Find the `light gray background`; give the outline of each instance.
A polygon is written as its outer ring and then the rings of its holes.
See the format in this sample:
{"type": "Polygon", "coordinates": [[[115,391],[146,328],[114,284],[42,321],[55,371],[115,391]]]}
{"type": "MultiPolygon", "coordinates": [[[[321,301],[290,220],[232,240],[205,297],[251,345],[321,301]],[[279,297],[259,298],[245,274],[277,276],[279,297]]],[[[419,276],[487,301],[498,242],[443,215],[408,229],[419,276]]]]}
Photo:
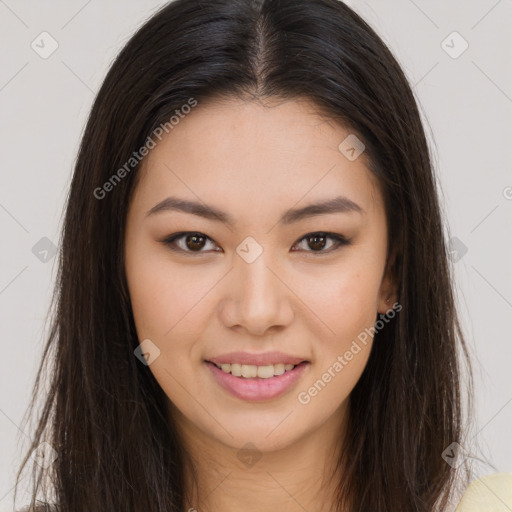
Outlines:
{"type": "MultiPolygon", "coordinates": [[[[464,255],[459,246],[455,270],[463,324],[475,362],[476,390],[476,414],[473,435],[498,471],[512,472],[512,381],[511,377],[512,259],[512,126],[512,46],[511,42],[512,0],[370,0],[353,0],[348,3],[366,19],[389,44],[413,85],[425,119],[436,140],[431,146],[436,159],[450,236],[456,236],[468,250],[464,255]],[[465,41],[450,34],[456,30],[470,46],[458,57],[465,41]]],[[[14,472],[30,434],[19,429],[28,401],[45,337],[44,322],[55,277],[57,257],[43,263],[31,250],[43,236],[58,244],[61,215],[82,130],[95,95],[110,63],[137,27],[165,2],[154,0],[107,1],[93,0],[56,1],[0,0],[0,120],[0,218],[2,249],[0,253],[0,323],[2,330],[2,355],[0,365],[0,512],[10,511],[14,472]],[[32,41],[48,50],[51,42],[38,36],[45,30],[58,42],[58,49],[45,60],[31,48],[32,41]]],[[[494,471],[485,467],[483,474],[494,471]]]]}

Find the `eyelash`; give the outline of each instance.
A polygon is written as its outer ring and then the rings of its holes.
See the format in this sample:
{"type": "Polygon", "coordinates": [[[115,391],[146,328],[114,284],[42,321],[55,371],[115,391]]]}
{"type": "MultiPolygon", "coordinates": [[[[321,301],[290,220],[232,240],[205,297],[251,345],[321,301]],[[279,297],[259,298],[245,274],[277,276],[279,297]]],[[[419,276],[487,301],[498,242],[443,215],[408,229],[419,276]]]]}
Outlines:
{"type": "MultiPolygon", "coordinates": [[[[318,231],[320,232],[314,232],[308,233],[295,242],[294,246],[307,239],[314,236],[324,237],[335,241],[333,245],[327,250],[320,250],[318,251],[308,250],[304,251],[307,252],[319,255],[331,253],[339,249],[344,246],[350,245],[351,241],[343,236],[334,233],[318,231]]],[[[175,246],[175,241],[192,235],[203,237],[210,241],[214,242],[210,237],[200,232],[193,232],[190,231],[186,232],[181,232],[171,235],[163,240],[162,242],[172,250],[174,251],[192,255],[208,252],[202,250],[196,251],[192,251],[180,248],[175,246]]],[[[217,253],[222,251],[213,251],[217,253]]]]}

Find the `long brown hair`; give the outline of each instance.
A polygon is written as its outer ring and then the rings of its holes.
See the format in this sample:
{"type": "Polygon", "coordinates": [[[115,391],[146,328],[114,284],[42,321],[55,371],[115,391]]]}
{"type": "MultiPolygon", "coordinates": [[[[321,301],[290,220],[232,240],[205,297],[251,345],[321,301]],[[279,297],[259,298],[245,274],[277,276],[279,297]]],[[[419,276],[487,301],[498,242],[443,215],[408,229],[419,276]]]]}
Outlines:
{"type": "Polygon", "coordinates": [[[125,166],[158,127],[192,98],[199,103],[213,97],[309,99],[327,116],[348,126],[364,141],[372,172],[379,178],[384,195],[389,228],[389,262],[396,277],[401,311],[376,335],[368,365],[352,393],[349,426],[337,503],[354,511],[430,512],[445,507],[457,473],[441,456],[444,449],[462,436],[461,361],[470,364],[455,307],[450,264],[433,166],[415,98],[403,72],[383,41],[356,13],[338,0],[175,0],[158,11],[131,38],[112,65],[96,97],[83,137],[69,193],[60,245],[59,270],[54,297],[55,313],[34,387],[31,414],[47,364],[50,383],[29,451],[18,473],[18,480],[32,453],[46,440],[56,459],[44,469],[40,456],[33,468],[32,506],[40,492],[63,512],[133,511],[170,512],[183,510],[186,452],[166,414],[164,393],[148,369],[134,355],[137,339],[124,271],[123,251],[126,215],[140,165],[125,166]],[[122,180],[109,181],[125,165],[122,180]]]}

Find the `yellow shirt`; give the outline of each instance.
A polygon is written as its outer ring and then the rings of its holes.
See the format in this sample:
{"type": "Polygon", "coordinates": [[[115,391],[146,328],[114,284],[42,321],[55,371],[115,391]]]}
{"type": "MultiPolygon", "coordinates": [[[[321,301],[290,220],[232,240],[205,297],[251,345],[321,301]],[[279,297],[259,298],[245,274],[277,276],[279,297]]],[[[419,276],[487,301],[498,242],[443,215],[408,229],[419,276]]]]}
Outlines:
{"type": "Polygon", "coordinates": [[[508,512],[512,511],[512,473],[495,473],[483,477],[474,481],[469,485],[456,509],[456,512],[508,512]]]}

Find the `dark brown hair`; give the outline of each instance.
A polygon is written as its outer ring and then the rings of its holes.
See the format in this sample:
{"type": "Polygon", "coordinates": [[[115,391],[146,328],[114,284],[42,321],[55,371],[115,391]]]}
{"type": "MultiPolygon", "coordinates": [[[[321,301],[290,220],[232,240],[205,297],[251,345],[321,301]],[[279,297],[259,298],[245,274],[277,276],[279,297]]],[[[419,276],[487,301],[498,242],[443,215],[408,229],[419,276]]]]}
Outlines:
{"type": "Polygon", "coordinates": [[[170,512],[184,510],[184,448],[166,414],[164,393],[147,367],[134,356],[137,340],[124,269],[123,253],[126,216],[140,164],[127,171],[105,198],[94,193],[143,146],[148,136],[193,97],[199,104],[209,98],[281,99],[308,98],[324,115],[351,128],[364,142],[370,166],[382,186],[389,228],[389,262],[396,279],[401,312],[376,334],[368,364],[351,395],[351,407],[337,503],[353,512],[428,512],[444,509],[456,474],[441,456],[445,447],[461,440],[462,420],[460,388],[462,359],[469,364],[455,305],[440,204],[430,154],[415,98],[402,70],[382,40],[355,12],[337,0],[177,0],[166,5],[147,21],[127,43],[111,67],[97,95],[85,129],[70,188],[60,246],[58,278],[54,297],[55,313],[34,388],[30,412],[41,389],[44,368],[51,363],[50,384],[29,451],[18,474],[18,478],[34,450],[46,439],[58,458],[46,469],[33,464],[33,505],[39,491],[63,512],[170,512]]]}

